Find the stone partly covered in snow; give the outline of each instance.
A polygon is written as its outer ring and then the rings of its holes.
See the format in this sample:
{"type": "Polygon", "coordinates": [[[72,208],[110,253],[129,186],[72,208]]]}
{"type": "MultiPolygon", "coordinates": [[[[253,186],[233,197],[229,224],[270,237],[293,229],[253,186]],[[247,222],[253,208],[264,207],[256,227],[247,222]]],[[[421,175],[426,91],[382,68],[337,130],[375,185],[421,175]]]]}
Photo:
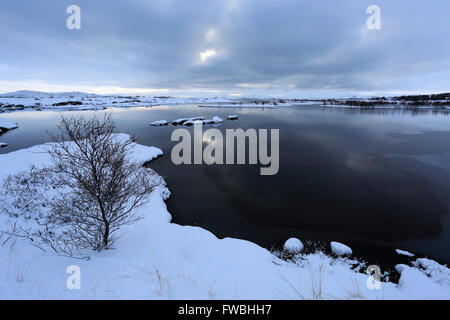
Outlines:
{"type": "Polygon", "coordinates": [[[160,121],[156,121],[150,124],[152,126],[167,126],[169,122],[165,120],[158,120],[160,121]]]}
{"type": "Polygon", "coordinates": [[[13,129],[18,128],[18,127],[17,123],[11,121],[6,119],[0,118],[0,134],[9,130],[13,129]]]}
{"type": "Polygon", "coordinates": [[[188,118],[181,118],[183,119],[178,119],[171,122],[174,125],[180,125],[189,120],[188,118]]]}
{"type": "Polygon", "coordinates": [[[8,145],[8,144],[1,142],[0,143],[0,148],[7,147],[8,145]]]}
{"type": "Polygon", "coordinates": [[[203,123],[199,121],[195,121],[189,120],[185,122],[184,121],[183,125],[188,126],[192,126],[197,123],[197,124],[201,124],[203,123]]]}
{"type": "Polygon", "coordinates": [[[397,254],[409,257],[414,257],[415,255],[407,251],[402,250],[398,249],[396,249],[396,252],[397,254]]]}
{"type": "Polygon", "coordinates": [[[337,242],[332,242],[330,243],[331,251],[337,256],[349,256],[353,253],[351,248],[341,243],[337,242]]]}
{"type": "Polygon", "coordinates": [[[295,238],[290,238],[290,239],[286,241],[283,247],[284,251],[286,251],[292,253],[298,253],[302,251],[304,246],[303,245],[303,244],[299,239],[295,238]]]}
{"type": "Polygon", "coordinates": [[[182,125],[186,123],[187,122],[191,123],[192,122],[201,120],[201,121],[205,120],[205,117],[194,117],[190,118],[183,118],[175,120],[171,122],[174,125],[182,125]]]}
{"type": "Polygon", "coordinates": [[[223,121],[224,120],[217,116],[214,116],[212,120],[216,123],[222,123],[223,121]]]}
{"type": "Polygon", "coordinates": [[[223,123],[223,120],[220,118],[216,116],[211,119],[206,119],[202,117],[190,118],[189,117],[186,121],[180,122],[178,121],[182,120],[186,120],[184,119],[175,120],[173,123],[172,121],[173,125],[175,122],[179,124],[181,123],[182,124],[186,126],[192,126],[196,124],[204,125],[208,125],[215,124],[223,123]]]}
{"type": "Polygon", "coordinates": [[[226,118],[229,120],[238,120],[238,115],[230,115],[226,118]]]}
{"type": "Polygon", "coordinates": [[[203,124],[205,125],[212,124],[216,124],[223,123],[223,120],[220,118],[216,116],[211,119],[209,119],[203,120],[203,124]]]}

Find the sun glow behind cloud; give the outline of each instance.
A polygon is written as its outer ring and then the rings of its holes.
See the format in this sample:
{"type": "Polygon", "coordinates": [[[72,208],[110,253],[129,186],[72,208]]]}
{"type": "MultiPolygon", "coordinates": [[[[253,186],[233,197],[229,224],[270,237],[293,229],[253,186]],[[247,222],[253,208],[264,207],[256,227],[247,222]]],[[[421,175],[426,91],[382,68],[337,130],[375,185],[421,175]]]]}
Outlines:
{"type": "Polygon", "coordinates": [[[207,49],[207,50],[200,52],[200,59],[201,63],[206,63],[209,59],[217,54],[215,50],[213,49],[207,49]]]}

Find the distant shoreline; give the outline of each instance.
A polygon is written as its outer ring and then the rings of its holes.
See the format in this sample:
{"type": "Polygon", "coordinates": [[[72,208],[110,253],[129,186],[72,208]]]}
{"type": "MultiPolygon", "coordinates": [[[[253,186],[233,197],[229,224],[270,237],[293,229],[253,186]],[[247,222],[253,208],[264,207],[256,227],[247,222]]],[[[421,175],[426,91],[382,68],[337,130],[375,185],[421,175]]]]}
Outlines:
{"type": "Polygon", "coordinates": [[[80,92],[54,93],[27,91],[20,91],[11,93],[0,94],[0,113],[5,113],[26,110],[43,111],[41,110],[64,111],[101,110],[113,107],[129,108],[134,107],[151,107],[167,105],[197,104],[201,107],[216,108],[272,108],[308,105],[362,109],[398,109],[417,110],[422,109],[443,111],[450,110],[450,93],[386,97],[357,98],[325,99],[269,98],[265,99],[257,98],[232,98],[234,99],[216,97],[212,98],[200,98],[196,97],[182,98],[163,96],[148,97],[144,96],[96,95],[80,92]]]}

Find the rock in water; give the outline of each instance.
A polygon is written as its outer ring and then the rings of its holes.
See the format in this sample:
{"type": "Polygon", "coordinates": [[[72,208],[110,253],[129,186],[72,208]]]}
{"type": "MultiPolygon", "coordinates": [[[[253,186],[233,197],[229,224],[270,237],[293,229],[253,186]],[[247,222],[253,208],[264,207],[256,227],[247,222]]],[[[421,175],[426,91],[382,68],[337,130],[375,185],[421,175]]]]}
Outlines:
{"type": "Polygon", "coordinates": [[[330,245],[332,251],[335,255],[340,256],[344,256],[348,255],[348,256],[352,255],[352,249],[349,247],[341,243],[337,242],[331,242],[330,245]]]}
{"type": "Polygon", "coordinates": [[[304,246],[303,245],[303,244],[299,239],[295,238],[290,238],[290,239],[286,241],[283,247],[284,251],[286,251],[292,253],[297,253],[302,251],[304,246]]]}
{"type": "Polygon", "coordinates": [[[215,116],[211,119],[215,122],[213,123],[222,123],[223,121],[220,117],[216,116],[215,116]]]}
{"type": "Polygon", "coordinates": [[[152,126],[166,126],[168,125],[168,121],[164,120],[158,120],[160,121],[156,121],[150,124],[152,126]]]}

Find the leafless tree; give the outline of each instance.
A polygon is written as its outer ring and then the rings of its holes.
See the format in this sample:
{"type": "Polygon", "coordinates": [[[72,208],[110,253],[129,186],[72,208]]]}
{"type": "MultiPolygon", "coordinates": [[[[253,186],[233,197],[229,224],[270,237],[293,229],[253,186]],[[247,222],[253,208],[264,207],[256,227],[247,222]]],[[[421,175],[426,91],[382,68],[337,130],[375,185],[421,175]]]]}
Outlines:
{"type": "Polygon", "coordinates": [[[52,209],[42,236],[56,251],[66,244],[76,248],[92,248],[99,251],[110,248],[116,239],[116,233],[121,226],[134,223],[141,218],[134,211],[145,203],[148,195],[153,191],[153,184],[150,175],[130,158],[130,151],[133,141],[117,134],[115,124],[110,115],[106,114],[103,119],[66,118],[62,116],[56,135],[51,135],[53,142],[49,146],[47,151],[51,157],[57,174],[58,184],[71,191],[62,194],[52,205],[52,209]],[[64,232],[56,236],[48,226],[64,226],[64,232]]]}

